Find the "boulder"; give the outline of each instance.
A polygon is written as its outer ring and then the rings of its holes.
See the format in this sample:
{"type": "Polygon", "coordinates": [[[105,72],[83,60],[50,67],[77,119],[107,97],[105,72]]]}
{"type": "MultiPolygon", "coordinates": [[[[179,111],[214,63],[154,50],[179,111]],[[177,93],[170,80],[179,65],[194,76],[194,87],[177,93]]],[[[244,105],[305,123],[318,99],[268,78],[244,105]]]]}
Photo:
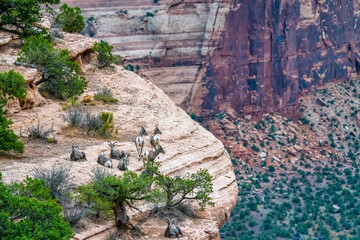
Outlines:
{"type": "Polygon", "coordinates": [[[91,52],[93,45],[96,41],[95,39],[86,37],[76,33],[64,33],[64,38],[59,40],[56,45],[55,47],[63,49],[68,50],[69,54],[71,58],[75,58],[79,55],[83,54],[86,52],[91,52]]]}

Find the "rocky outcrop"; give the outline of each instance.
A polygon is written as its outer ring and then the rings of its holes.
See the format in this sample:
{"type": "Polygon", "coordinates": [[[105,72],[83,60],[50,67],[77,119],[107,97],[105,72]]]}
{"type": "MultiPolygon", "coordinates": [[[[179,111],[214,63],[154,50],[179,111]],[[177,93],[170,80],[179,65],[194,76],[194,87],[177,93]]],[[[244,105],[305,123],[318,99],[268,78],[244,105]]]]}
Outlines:
{"type": "MultiPolygon", "coordinates": [[[[105,86],[111,89],[115,98],[119,100],[117,104],[103,104],[98,102],[85,106],[91,113],[108,112],[113,112],[115,125],[114,138],[118,142],[117,147],[131,154],[128,169],[140,173],[143,169],[143,163],[137,160],[135,145],[133,141],[139,130],[139,126],[144,126],[150,133],[157,124],[163,133],[161,137],[161,144],[166,152],[157,159],[162,164],[160,171],[170,176],[184,175],[195,172],[200,169],[208,169],[213,178],[214,191],[211,195],[215,203],[215,207],[208,207],[205,212],[198,212],[198,206],[194,203],[194,209],[200,217],[193,219],[189,218],[180,223],[186,239],[219,239],[219,227],[229,218],[230,214],[236,203],[238,190],[229,156],[222,143],[209,132],[195,122],[179,107],[174,104],[165,93],[149,81],[143,79],[137,75],[118,66],[113,69],[106,69],[100,70],[95,66],[96,62],[91,56],[83,64],[84,74],[89,83],[88,90],[83,94],[93,96],[98,89],[105,86]]],[[[70,172],[73,184],[86,184],[91,180],[92,172],[96,167],[101,167],[96,161],[99,153],[109,154],[109,148],[107,140],[85,136],[68,128],[60,116],[65,113],[58,100],[48,99],[46,105],[30,109],[26,109],[12,116],[13,128],[16,133],[38,122],[44,126],[53,125],[57,141],[56,145],[33,141],[26,141],[24,156],[13,157],[8,155],[0,155],[0,167],[2,174],[2,180],[6,183],[22,180],[33,172],[34,168],[49,168],[54,164],[71,168],[70,172]],[[88,161],[84,162],[70,162],[69,158],[72,143],[77,143],[81,151],[85,151],[88,161]]],[[[154,218],[146,219],[147,215],[153,206],[145,203],[137,205],[145,214],[131,211],[131,219],[135,220],[146,234],[142,239],[164,239],[163,235],[167,224],[160,219],[154,218]]],[[[110,221],[100,224],[85,220],[85,228],[77,231],[76,239],[108,239],[110,229],[114,230],[114,222],[110,221]]],[[[145,150],[151,150],[149,139],[145,138],[145,150]]],[[[108,170],[115,174],[123,174],[117,168],[108,170]]],[[[122,236],[122,239],[133,239],[129,236],[122,236]]]]}
{"type": "Polygon", "coordinates": [[[91,52],[93,45],[96,41],[94,39],[88,38],[78,34],[72,33],[62,33],[62,38],[57,40],[56,46],[54,47],[68,50],[70,57],[73,59],[77,57],[86,53],[91,52]]]}
{"type": "Polygon", "coordinates": [[[160,0],[156,5],[152,0],[140,1],[84,1],[66,0],[67,3],[81,7],[87,20],[87,27],[83,33],[108,41],[115,46],[116,52],[125,57],[126,64],[130,63],[141,67],[140,73],[161,88],[178,104],[198,115],[208,116],[225,109],[238,115],[271,111],[292,112],[297,109],[298,97],[314,85],[352,77],[360,72],[360,61],[358,53],[359,43],[359,4],[357,0],[334,1],[328,0],[281,0],[277,1],[257,0],[230,0],[216,1],[180,0],[174,1],[160,0]]]}
{"type": "Polygon", "coordinates": [[[11,115],[18,112],[22,109],[27,109],[42,105],[46,103],[46,100],[42,97],[38,91],[38,88],[34,85],[35,81],[39,80],[39,73],[37,69],[28,68],[20,66],[15,66],[14,63],[17,57],[13,55],[4,54],[3,52],[8,52],[4,49],[0,48],[0,72],[6,72],[12,69],[16,72],[20,73],[26,81],[26,85],[27,93],[25,100],[21,101],[17,100],[18,99],[9,100],[7,104],[8,114],[11,115]]]}

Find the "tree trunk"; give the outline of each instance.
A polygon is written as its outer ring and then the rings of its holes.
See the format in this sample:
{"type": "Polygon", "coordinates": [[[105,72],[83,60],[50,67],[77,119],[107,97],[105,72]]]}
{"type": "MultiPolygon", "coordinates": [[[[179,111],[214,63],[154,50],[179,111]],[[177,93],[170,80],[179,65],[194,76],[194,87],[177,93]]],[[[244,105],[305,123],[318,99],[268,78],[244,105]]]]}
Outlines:
{"type": "Polygon", "coordinates": [[[116,219],[116,224],[118,228],[122,230],[131,229],[131,225],[129,223],[128,224],[129,218],[127,215],[125,204],[121,202],[117,202],[116,204],[117,205],[113,207],[113,211],[116,219]]]}
{"type": "Polygon", "coordinates": [[[36,87],[37,86],[42,83],[46,81],[46,78],[45,80],[44,75],[39,81],[35,82],[36,87]]]}
{"type": "Polygon", "coordinates": [[[142,235],[142,231],[136,226],[135,226],[129,221],[130,219],[127,215],[127,211],[125,206],[125,202],[118,202],[117,201],[116,206],[113,207],[113,211],[116,219],[116,225],[118,229],[118,234],[116,235],[120,236],[121,233],[127,230],[134,230],[136,233],[137,234],[141,236],[142,235]]]}
{"type": "Polygon", "coordinates": [[[36,68],[37,70],[37,66],[34,64],[30,64],[25,62],[21,62],[15,61],[15,65],[20,66],[32,68],[36,68]]]}

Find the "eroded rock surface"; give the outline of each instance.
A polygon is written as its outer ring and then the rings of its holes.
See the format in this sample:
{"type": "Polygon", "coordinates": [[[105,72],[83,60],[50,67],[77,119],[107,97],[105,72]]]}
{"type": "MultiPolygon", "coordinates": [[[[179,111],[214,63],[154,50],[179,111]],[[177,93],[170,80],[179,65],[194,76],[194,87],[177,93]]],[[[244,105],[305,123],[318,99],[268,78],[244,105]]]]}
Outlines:
{"type": "Polygon", "coordinates": [[[313,0],[282,0],[278,1],[256,0],[232,0],[212,1],[184,0],[172,1],[160,0],[156,5],[152,0],[132,1],[86,1],[64,0],[69,4],[81,7],[87,20],[87,27],[83,33],[108,41],[115,46],[116,52],[125,57],[127,64],[140,65],[142,74],[161,88],[177,103],[189,111],[203,116],[212,115],[225,107],[238,115],[263,112],[274,110],[285,112],[292,112],[297,109],[298,97],[312,86],[335,80],[343,80],[358,74],[360,70],[359,45],[359,4],[357,0],[334,1],[328,0],[317,1],[313,0]]]}

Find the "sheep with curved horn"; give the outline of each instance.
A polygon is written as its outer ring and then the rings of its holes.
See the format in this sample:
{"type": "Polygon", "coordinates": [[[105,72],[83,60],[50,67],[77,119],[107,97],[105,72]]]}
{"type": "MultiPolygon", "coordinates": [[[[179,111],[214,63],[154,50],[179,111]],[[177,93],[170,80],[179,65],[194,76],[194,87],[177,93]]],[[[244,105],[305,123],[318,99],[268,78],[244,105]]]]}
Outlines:
{"type": "Polygon", "coordinates": [[[113,142],[113,143],[109,141],[108,144],[110,147],[110,158],[113,159],[117,159],[119,160],[127,155],[126,154],[124,151],[120,151],[115,149],[115,146],[117,142],[113,142]]]}
{"type": "Polygon", "coordinates": [[[168,225],[165,231],[165,234],[164,234],[166,238],[178,238],[183,237],[183,233],[180,227],[174,225],[174,219],[169,219],[167,216],[166,219],[168,219],[168,225]]]}
{"type": "Polygon", "coordinates": [[[148,135],[148,134],[144,127],[141,127],[140,133],[137,136],[135,140],[136,147],[138,155],[138,160],[140,161],[142,157],[142,153],[144,145],[144,140],[142,136],[144,135],[148,135]]]}
{"type": "Polygon", "coordinates": [[[70,155],[71,162],[72,161],[87,161],[86,156],[84,152],[77,151],[76,148],[79,147],[75,144],[73,144],[72,147],[72,151],[70,155]]]}

